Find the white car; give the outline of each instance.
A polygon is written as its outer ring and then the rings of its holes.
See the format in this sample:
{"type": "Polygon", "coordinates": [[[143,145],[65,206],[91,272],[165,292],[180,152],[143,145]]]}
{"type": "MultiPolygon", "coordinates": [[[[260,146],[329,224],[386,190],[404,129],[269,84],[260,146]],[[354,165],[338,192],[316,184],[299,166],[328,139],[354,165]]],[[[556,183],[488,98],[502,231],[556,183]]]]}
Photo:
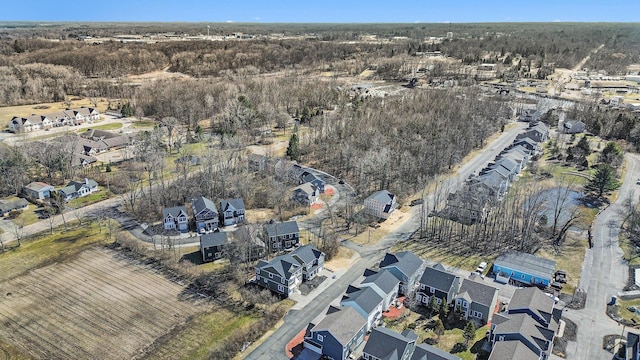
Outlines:
{"type": "Polygon", "coordinates": [[[481,262],[478,267],[477,266],[476,272],[481,273],[483,273],[485,271],[487,264],[486,262],[481,262]]]}

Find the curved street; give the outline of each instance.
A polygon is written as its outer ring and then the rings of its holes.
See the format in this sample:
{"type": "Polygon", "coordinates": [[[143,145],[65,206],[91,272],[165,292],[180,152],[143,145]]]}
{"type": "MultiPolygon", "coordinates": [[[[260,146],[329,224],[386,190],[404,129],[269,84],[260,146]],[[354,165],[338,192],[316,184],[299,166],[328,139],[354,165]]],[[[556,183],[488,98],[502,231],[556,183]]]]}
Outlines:
{"type": "Polygon", "coordinates": [[[612,359],[612,354],[602,349],[602,342],[605,335],[623,334],[623,328],[606,315],[606,305],[613,295],[625,287],[628,277],[628,267],[618,243],[618,238],[620,223],[620,210],[622,202],[629,197],[634,196],[636,184],[640,169],[640,156],[636,154],[626,154],[627,170],[616,201],[598,215],[594,221],[592,234],[594,243],[592,249],[587,249],[580,280],[579,287],[586,291],[587,297],[585,309],[579,310],[570,310],[565,312],[564,316],[577,324],[578,328],[576,349],[568,349],[567,353],[572,354],[567,358],[576,359],[612,359]]]}

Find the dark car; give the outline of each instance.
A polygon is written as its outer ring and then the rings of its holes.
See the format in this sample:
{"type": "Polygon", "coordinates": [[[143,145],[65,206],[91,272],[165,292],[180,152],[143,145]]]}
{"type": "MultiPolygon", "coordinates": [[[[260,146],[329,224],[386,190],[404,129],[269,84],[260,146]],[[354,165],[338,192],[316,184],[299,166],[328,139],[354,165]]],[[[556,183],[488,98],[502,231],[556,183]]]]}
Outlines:
{"type": "Polygon", "coordinates": [[[551,288],[559,291],[562,290],[563,287],[561,283],[557,282],[553,282],[550,286],[551,288]]]}
{"type": "Polygon", "coordinates": [[[424,200],[422,199],[415,199],[411,201],[410,206],[414,206],[423,204],[424,202],[424,200]]]}
{"type": "Polygon", "coordinates": [[[345,181],[342,179],[340,179],[338,183],[342,185],[343,184],[345,184],[345,181]]]}

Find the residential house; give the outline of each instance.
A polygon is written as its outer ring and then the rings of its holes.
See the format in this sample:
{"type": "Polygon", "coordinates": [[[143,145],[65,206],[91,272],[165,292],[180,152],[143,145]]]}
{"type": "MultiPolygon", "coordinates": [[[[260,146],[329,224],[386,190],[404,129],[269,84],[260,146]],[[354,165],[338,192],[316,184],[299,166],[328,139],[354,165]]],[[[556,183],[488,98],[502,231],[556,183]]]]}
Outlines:
{"type": "Polygon", "coordinates": [[[20,198],[10,201],[0,200],[0,218],[9,215],[13,211],[19,211],[24,210],[28,208],[28,201],[22,198],[20,198]]]}
{"type": "Polygon", "coordinates": [[[54,127],[58,127],[66,125],[68,125],[70,119],[69,118],[67,114],[63,111],[58,111],[54,112],[45,114],[52,122],[52,126],[54,127]]]}
{"type": "Polygon", "coordinates": [[[319,193],[324,193],[325,189],[325,181],[320,178],[317,176],[307,171],[305,171],[302,175],[300,184],[307,183],[309,183],[317,189],[318,189],[319,193]]]}
{"type": "Polygon", "coordinates": [[[529,358],[534,359],[533,355],[525,355],[531,352],[538,359],[547,360],[552,351],[554,337],[559,328],[562,309],[554,309],[554,301],[535,286],[516,290],[509,304],[505,313],[495,314],[491,323],[490,340],[493,347],[491,358],[496,360],[509,359],[524,359],[529,358]],[[527,347],[529,351],[524,350],[521,345],[517,345],[516,341],[527,347]],[[509,342],[509,344],[497,344],[501,342],[509,342]],[[493,351],[497,351],[494,356],[493,351]]]}
{"type": "Polygon", "coordinates": [[[370,331],[375,325],[378,320],[382,317],[383,305],[383,298],[375,290],[370,287],[366,287],[360,288],[350,285],[347,290],[340,303],[341,306],[345,307],[350,306],[357,310],[367,321],[366,331],[370,331]]]}
{"type": "Polygon", "coordinates": [[[408,295],[414,290],[418,279],[424,268],[424,262],[412,252],[405,251],[394,254],[390,253],[386,253],[384,258],[381,262],[379,266],[381,270],[385,269],[389,271],[400,281],[399,290],[399,294],[408,295]]]}
{"type": "Polygon", "coordinates": [[[363,350],[363,359],[368,360],[390,359],[401,360],[410,360],[414,352],[417,341],[417,334],[409,329],[405,329],[401,334],[383,327],[373,329],[370,335],[363,350]]]}
{"type": "Polygon", "coordinates": [[[325,255],[326,254],[319,250],[314,246],[309,244],[298,248],[288,255],[295,260],[302,268],[303,281],[308,281],[314,278],[324,269],[325,255]]]}
{"type": "Polygon", "coordinates": [[[398,206],[396,200],[396,196],[392,194],[386,190],[381,190],[374,193],[364,200],[364,206],[367,213],[376,217],[384,219],[388,219],[389,217],[398,206]]]}
{"type": "Polygon", "coordinates": [[[497,169],[502,169],[506,171],[509,175],[509,181],[512,181],[518,173],[519,173],[520,169],[517,162],[507,157],[501,157],[496,159],[495,163],[490,168],[497,169]]]}
{"type": "Polygon", "coordinates": [[[293,189],[291,197],[291,200],[299,203],[305,205],[311,205],[315,203],[318,199],[319,193],[318,189],[310,183],[305,183],[300,185],[293,189]]]}
{"type": "MultiPolygon", "coordinates": [[[[496,325],[491,333],[492,344],[505,341],[517,341],[522,343],[540,359],[547,360],[552,350],[555,332],[542,326],[526,314],[515,314],[508,316],[508,320],[500,323],[496,325]]],[[[516,360],[521,359],[517,353],[515,357],[510,358],[516,360]]]]}
{"type": "Polygon", "coordinates": [[[48,184],[41,182],[31,182],[23,188],[23,192],[26,198],[33,201],[43,200],[49,198],[52,191],[54,191],[54,187],[48,184]]]}
{"type": "Polygon", "coordinates": [[[277,256],[270,261],[260,260],[255,268],[256,276],[255,283],[283,296],[287,297],[294,292],[297,287],[302,281],[302,267],[297,262],[292,260],[288,255],[277,256]]]}
{"type": "Polygon", "coordinates": [[[554,309],[554,300],[537,287],[526,287],[516,290],[507,307],[507,312],[509,315],[518,314],[526,314],[542,326],[557,331],[559,327],[559,323],[561,316],[561,309],[554,309]]]}
{"type": "Polygon", "coordinates": [[[540,356],[521,341],[513,340],[507,341],[499,341],[494,344],[488,360],[540,360],[540,356]]]}
{"type": "Polygon", "coordinates": [[[540,152],[541,149],[539,143],[528,137],[523,137],[525,138],[516,139],[513,144],[515,146],[521,146],[526,149],[532,154],[536,154],[536,153],[540,152]]]}
{"type": "Polygon", "coordinates": [[[499,289],[485,284],[481,281],[478,281],[478,276],[474,274],[467,279],[463,279],[455,299],[455,307],[461,311],[465,319],[469,320],[474,319],[478,320],[483,324],[490,322],[496,309],[498,298],[499,289]]]}
{"type": "Polygon", "coordinates": [[[531,123],[530,127],[524,132],[517,135],[516,138],[518,140],[528,137],[538,143],[544,142],[544,141],[548,140],[549,136],[549,127],[545,123],[541,122],[531,123]]]}
{"type": "Polygon", "coordinates": [[[393,302],[395,301],[398,295],[400,281],[388,270],[381,270],[377,272],[366,268],[364,275],[365,277],[359,285],[360,288],[369,287],[375,290],[377,294],[383,298],[383,311],[388,311],[393,302]]]}
{"type": "Polygon", "coordinates": [[[304,347],[314,352],[335,360],[346,360],[353,351],[359,347],[364,340],[366,332],[366,319],[351,307],[336,308],[330,307],[326,315],[318,323],[310,322],[305,333],[304,347]]]}
{"type": "Polygon", "coordinates": [[[233,199],[228,199],[220,201],[220,220],[224,226],[228,226],[241,223],[244,221],[246,208],[242,198],[237,198],[233,199]]]}
{"type": "Polygon", "coordinates": [[[52,128],[53,124],[52,121],[47,116],[34,114],[26,117],[13,117],[9,124],[9,131],[16,133],[21,133],[35,131],[42,129],[52,128]]]}
{"type": "Polygon", "coordinates": [[[440,263],[425,268],[419,281],[419,288],[417,292],[416,299],[420,304],[427,305],[431,301],[431,297],[435,297],[435,301],[439,306],[443,301],[447,304],[453,303],[456,295],[460,286],[460,277],[446,270],[443,265],[439,264],[440,263]]]}
{"type": "Polygon", "coordinates": [[[630,331],[629,331],[627,335],[626,350],[626,360],[640,360],[640,334],[630,331]]]}
{"type": "Polygon", "coordinates": [[[535,110],[537,109],[527,109],[523,112],[522,112],[518,118],[518,121],[525,122],[534,122],[539,121],[540,117],[542,116],[542,112],[535,110]]]}
{"type": "Polygon", "coordinates": [[[272,221],[272,222],[266,225],[265,227],[269,245],[271,250],[273,251],[289,249],[299,244],[300,231],[296,221],[292,221],[277,223],[272,221]]]}
{"type": "Polygon", "coordinates": [[[224,249],[228,243],[228,238],[226,232],[213,232],[200,236],[200,249],[202,256],[203,262],[208,262],[220,259],[224,257],[224,249]]]}
{"type": "Polygon", "coordinates": [[[411,360],[462,360],[453,354],[448,353],[425,343],[417,345],[411,358],[411,360]]]}
{"type": "Polygon", "coordinates": [[[182,232],[188,232],[188,218],[187,211],[185,206],[177,206],[163,209],[163,218],[164,230],[176,230],[182,232]]]}
{"type": "Polygon", "coordinates": [[[277,256],[269,262],[261,260],[256,267],[256,283],[273,291],[282,295],[287,296],[293,292],[301,282],[311,280],[324,269],[324,264],[325,254],[311,245],[305,245],[288,254],[277,256]]]}
{"type": "Polygon", "coordinates": [[[561,131],[566,134],[575,134],[582,133],[584,132],[586,128],[586,124],[584,122],[577,120],[571,120],[567,119],[565,120],[564,120],[561,127],[561,131]]]}
{"type": "Polygon", "coordinates": [[[541,286],[548,286],[552,281],[556,266],[556,262],[550,259],[546,259],[522,252],[510,251],[497,257],[493,266],[493,273],[496,274],[496,280],[500,282],[507,283],[521,284],[541,286]]]}
{"type": "Polygon", "coordinates": [[[469,182],[458,191],[448,195],[447,200],[446,207],[438,213],[438,216],[443,217],[465,224],[473,224],[480,221],[484,221],[488,213],[490,203],[496,198],[493,191],[487,187],[481,184],[473,182],[469,182]]]}
{"type": "Polygon", "coordinates": [[[100,113],[97,109],[89,107],[82,106],[82,107],[72,110],[72,111],[80,113],[83,117],[85,121],[92,121],[99,120],[100,118],[100,113]]]}
{"type": "Polygon", "coordinates": [[[203,233],[217,230],[219,225],[219,214],[213,201],[203,196],[199,196],[191,200],[194,216],[197,233],[203,233]]]}
{"type": "Polygon", "coordinates": [[[62,188],[58,190],[58,193],[67,201],[77,198],[86,196],[90,194],[99,190],[97,182],[91,179],[85,178],[83,182],[71,181],[67,186],[62,188]]]}
{"type": "Polygon", "coordinates": [[[486,188],[485,192],[492,194],[494,200],[498,200],[506,193],[508,189],[510,184],[508,175],[505,171],[499,170],[490,170],[480,175],[471,181],[472,183],[474,182],[486,188]]]}

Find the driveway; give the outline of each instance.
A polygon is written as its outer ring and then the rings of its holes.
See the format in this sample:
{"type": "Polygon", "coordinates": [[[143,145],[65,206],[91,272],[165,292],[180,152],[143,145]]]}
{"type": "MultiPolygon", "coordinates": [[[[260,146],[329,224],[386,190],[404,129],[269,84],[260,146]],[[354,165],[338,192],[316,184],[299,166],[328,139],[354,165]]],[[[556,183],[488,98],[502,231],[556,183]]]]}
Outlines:
{"type": "Polygon", "coordinates": [[[623,258],[623,253],[618,244],[618,232],[621,220],[619,213],[623,200],[634,195],[635,187],[635,181],[640,175],[640,156],[636,154],[626,154],[627,170],[617,201],[597,216],[593,224],[592,232],[594,244],[593,248],[587,250],[583,265],[579,287],[585,290],[587,294],[586,307],[581,310],[570,310],[563,315],[576,323],[578,327],[576,353],[567,355],[567,359],[611,359],[613,355],[602,349],[602,340],[605,335],[622,334],[622,327],[612,320],[606,314],[606,304],[614,294],[623,289],[627,282],[628,276],[628,267],[623,258]]]}

